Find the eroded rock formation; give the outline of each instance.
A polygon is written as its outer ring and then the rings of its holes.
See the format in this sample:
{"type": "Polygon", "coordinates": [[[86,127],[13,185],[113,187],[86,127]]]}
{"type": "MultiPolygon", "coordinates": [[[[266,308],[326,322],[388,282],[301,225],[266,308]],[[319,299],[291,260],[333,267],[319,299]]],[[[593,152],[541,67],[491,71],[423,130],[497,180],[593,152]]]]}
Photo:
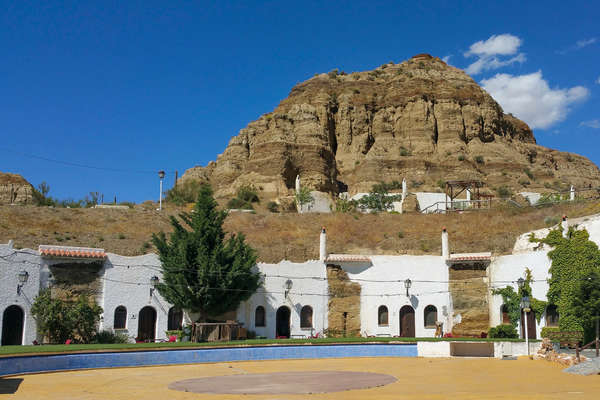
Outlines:
{"type": "Polygon", "coordinates": [[[334,71],[317,75],[295,86],[275,110],[252,122],[231,140],[223,154],[205,167],[195,167],[187,170],[182,179],[196,179],[211,182],[218,197],[231,196],[240,185],[254,184],[265,197],[283,197],[292,194],[296,175],[300,174],[304,183],[312,189],[335,194],[346,190],[351,194],[368,191],[375,182],[400,180],[405,176],[411,189],[430,190],[438,186],[438,182],[453,179],[480,179],[490,188],[506,185],[514,190],[538,187],[544,189],[567,183],[580,187],[600,184],[600,172],[597,166],[582,156],[553,150],[537,145],[532,130],[522,121],[503,111],[499,104],[462,70],[449,66],[437,57],[421,54],[399,64],[389,63],[374,70],[347,74],[334,71]]]}
{"type": "Polygon", "coordinates": [[[0,172],[0,204],[27,204],[32,202],[33,188],[30,183],[25,180],[21,175],[8,173],[4,173],[0,172]]]}

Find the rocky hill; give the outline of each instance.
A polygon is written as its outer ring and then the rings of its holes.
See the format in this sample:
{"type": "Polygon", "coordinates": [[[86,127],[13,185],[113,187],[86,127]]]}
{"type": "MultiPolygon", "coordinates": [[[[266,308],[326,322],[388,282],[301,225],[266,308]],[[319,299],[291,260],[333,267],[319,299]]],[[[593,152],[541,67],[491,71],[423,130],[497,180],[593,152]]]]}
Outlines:
{"type": "Polygon", "coordinates": [[[498,103],[463,71],[448,65],[438,58],[424,53],[398,64],[387,63],[372,71],[347,73],[335,71],[319,74],[295,86],[275,110],[252,122],[231,140],[223,154],[205,167],[195,167],[186,171],[181,180],[193,179],[211,182],[218,197],[231,196],[240,185],[253,184],[265,198],[281,198],[292,195],[296,175],[301,175],[303,183],[312,189],[333,194],[347,191],[351,194],[368,191],[374,183],[398,181],[405,177],[412,191],[439,190],[440,181],[455,179],[477,179],[485,182],[489,192],[503,185],[515,191],[528,190],[540,191],[562,189],[572,184],[578,187],[600,186],[600,172],[597,166],[582,156],[553,150],[537,145],[533,132],[526,123],[504,112],[498,103]]]}
{"type": "Polygon", "coordinates": [[[20,175],[0,172],[0,204],[27,204],[32,202],[33,188],[31,184],[20,175]]]}

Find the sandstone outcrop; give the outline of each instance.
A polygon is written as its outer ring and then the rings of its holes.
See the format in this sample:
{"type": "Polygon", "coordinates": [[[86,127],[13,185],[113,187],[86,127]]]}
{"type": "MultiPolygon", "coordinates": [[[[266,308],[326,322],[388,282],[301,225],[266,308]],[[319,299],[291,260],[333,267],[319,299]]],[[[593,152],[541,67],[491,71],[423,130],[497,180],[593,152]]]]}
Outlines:
{"type": "Polygon", "coordinates": [[[5,173],[0,172],[0,204],[27,204],[32,203],[33,195],[33,188],[31,184],[20,175],[17,174],[5,173]]]}
{"type": "Polygon", "coordinates": [[[371,71],[349,73],[334,71],[317,75],[295,86],[275,110],[252,122],[231,140],[223,154],[205,167],[195,167],[187,170],[181,180],[198,179],[212,184],[218,197],[231,196],[240,185],[254,184],[265,198],[276,198],[293,194],[295,176],[300,174],[303,182],[312,189],[333,194],[347,191],[351,194],[370,190],[373,183],[399,181],[406,177],[410,190],[430,190],[438,188],[439,182],[452,179],[476,179],[484,181],[489,191],[504,185],[514,191],[562,189],[572,184],[579,188],[600,185],[600,172],[597,166],[582,156],[553,150],[537,145],[532,131],[527,124],[509,114],[505,114],[499,104],[462,70],[449,66],[437,57],[421,54],[399,64],[387,63],[371,71]]]}

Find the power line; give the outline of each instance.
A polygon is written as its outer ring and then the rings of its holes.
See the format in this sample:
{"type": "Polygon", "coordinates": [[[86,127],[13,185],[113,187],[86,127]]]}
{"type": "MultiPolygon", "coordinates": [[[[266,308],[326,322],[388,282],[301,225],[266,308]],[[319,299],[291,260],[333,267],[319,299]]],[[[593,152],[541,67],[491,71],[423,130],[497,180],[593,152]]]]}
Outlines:
{"type": "MultiPolygon", "coordinates": [[[[125,173],[146,174],[156,174],[158,170],[146,170],[128,169],[107,167],[101,166],[97,166],[91,165],[68,161],[54,159],[37,155],[15,151],[11,149],[3,147],[0,147],[0,150],[7,152],[11,154],[33,159],[36,159],[48,162],[75,167],[97,170],[115,172],[125,173]]],[[[170,173],[174,173],[174,171],[165,171],[170,173]]]]}

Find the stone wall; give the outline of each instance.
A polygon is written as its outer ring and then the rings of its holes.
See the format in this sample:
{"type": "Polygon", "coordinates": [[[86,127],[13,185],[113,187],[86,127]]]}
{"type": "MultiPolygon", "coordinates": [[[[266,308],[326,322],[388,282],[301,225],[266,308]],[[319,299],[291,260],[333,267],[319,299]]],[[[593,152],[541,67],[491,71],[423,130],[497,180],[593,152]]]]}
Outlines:
{"type": "Polygon", "coordinates": [[[453,335],[461,336],[480,337],[482,332],[487,333],[489,328],[489,316],[488,293],[487,272],[486,265],[478,264],[460,264],[449,267],[449,273],[450,281],[449,286],[454,312],[454,319],[457,323],[454,324],[452,330],[453,335]]]}
{"type": "Polygon", "coordinates": [[[340,266],[334,265],[327,265],[327,273],[329,297],[328,308],[328,337],[356,337],[361,335],[361,319],[360,315],[361,293],[361,288],[360,284],[350,281],[347,274],[340,266]]]}

